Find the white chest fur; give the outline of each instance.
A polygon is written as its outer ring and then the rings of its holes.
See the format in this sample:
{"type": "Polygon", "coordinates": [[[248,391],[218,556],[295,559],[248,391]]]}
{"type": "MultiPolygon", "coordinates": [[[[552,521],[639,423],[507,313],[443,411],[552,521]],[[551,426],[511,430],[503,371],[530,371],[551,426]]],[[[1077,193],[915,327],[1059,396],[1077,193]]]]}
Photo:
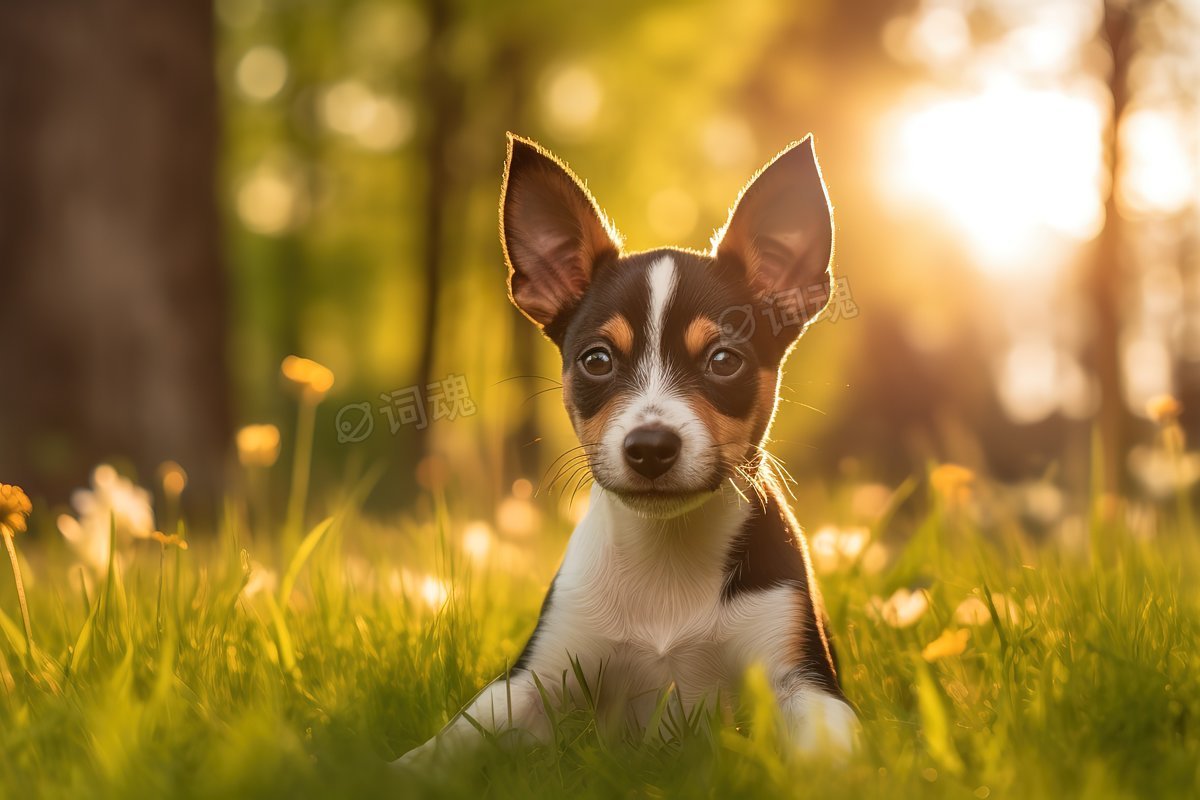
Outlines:
{"type": "Polygon", "coordinates": [[[782,652],[795,646],[797,604],[788,596],[795,590],[782,586],[725,600],[723,592],[729,548],[750,512],[750,505],[734,490],[720,492],[700,507],[671,520],[648,519],[635,514],[602,489],[593,489],[589,512],[573,534],[549,604],[525,663],[548,686],[575,683],[571,660],[577,660],[589,685],[598,684],[603,706],[626,706],[642,723],[661,691],[674,684],[687,705],[732,692],[745,669],[753,663],[783,664],[782,652]]]}

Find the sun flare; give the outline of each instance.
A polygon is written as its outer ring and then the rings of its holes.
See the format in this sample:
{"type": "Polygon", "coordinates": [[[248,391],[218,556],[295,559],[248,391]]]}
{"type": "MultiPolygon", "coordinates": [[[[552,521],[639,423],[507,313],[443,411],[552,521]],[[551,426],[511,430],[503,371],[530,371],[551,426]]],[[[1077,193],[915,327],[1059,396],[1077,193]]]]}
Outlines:
{"type": "Polygon", "coordinates": [[[1038,249],[1057,242],[1085,242],[1097,234],[1103,222],[1103,143],[1104,117],[1098,105],[1086,96],[1001,83],[971,94],[926,98],[909,104],[884,128],[883,161],[888,190],[904,208],[915,202],[939,212],[961,233],[980,267],[993,274],[1004,275],[1039,266],[1038,249]]]}

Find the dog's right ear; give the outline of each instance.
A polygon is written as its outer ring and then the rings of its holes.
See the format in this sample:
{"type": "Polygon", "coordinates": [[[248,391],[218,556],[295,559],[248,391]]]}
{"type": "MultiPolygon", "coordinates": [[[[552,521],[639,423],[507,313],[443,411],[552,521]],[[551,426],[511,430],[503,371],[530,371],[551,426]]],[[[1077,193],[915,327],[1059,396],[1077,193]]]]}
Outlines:
{"type": "Polygon", "coordinates": [[[554,338],[553,330],[579,302],[591,281],[594,269],[602,261],[620,256],[620,240],[583,184],[553,155],[535,143],[509,133],[508,138],[508,155],[500,206],[501,238],[509,271],[509,290],[512,301],[525,315],[554,338]]]}

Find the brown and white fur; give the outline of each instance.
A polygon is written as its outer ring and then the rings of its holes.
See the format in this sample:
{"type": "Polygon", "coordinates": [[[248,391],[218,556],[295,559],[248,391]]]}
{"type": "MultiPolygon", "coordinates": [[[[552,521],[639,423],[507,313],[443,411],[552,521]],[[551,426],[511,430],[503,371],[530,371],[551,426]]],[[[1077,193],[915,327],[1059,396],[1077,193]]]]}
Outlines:
{"type": "Polygon", "coordinates": [[[746,669],[763,666],[794,744],[802,750],[851,749],[858,723],[839,686],[823,610],[800,530],[784,502],[763,449],[775,410],[781,365],[803,328],[828,301],[833,232],[828,200],[810,137],[782,151],[744,189],[708,254],[672,248],[628,254],[587,189],[560,161],[535,143],[510,135],[500,223],[512,302],[557,345],[562,355],[564,401],[595,481],[586,515],[575,529],[532,636],[507,678],[491,683],[435,737],[403,758],[404,764],[454,752],[482,741],[476,725],[497,734],[513,731],[544,741],[549,730],[535,676],[551,695],[578,692],[575,662],[589,682],[602,715],[645,725],[663,691],[673,684],[686,707],[734,699],[746,669]],[[767,325],[759,309],[789,301],[793,307],[772,309],[793,325],[767,325]],[[752,330],[726,324],[732,309],[758,318],[752,330]]]}

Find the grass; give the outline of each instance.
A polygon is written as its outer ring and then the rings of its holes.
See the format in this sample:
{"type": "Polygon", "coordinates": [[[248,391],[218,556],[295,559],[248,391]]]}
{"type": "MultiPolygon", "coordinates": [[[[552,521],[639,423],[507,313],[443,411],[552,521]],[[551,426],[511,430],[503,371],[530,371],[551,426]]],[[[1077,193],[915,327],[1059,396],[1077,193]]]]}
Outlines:
{"type": "Polygon", "coordinates": [[[423,778],[394,773],[386,762],[427,738],[516,654],[531,628],[566,531],[563,523],[521,564],[468,560],[458,547],[464,521],[442,504],[421,519],[385,525],[362,517],[352,499],[283,558],[245,526],[232,504],[216,537],[195,537],[188,551],[144,541],[125,549],[122,565],[85,582],[83,571],[68,573],[62,548],[48,545],[25,552],[35,651],[29,666],[12,583],[1,584],[5,613],[0,626],[0,797],[347,797],[367,795],[451,797],[912,797],[1013,798],[1195,796],[1200,789],[1200,534],[1181,504],[1130,517],[1117,503],[1082,524],[1076,544],[1034,540],[1003,513],[995,496],[979,492],[964,505],[938,500],[913,525],[914,534],[878,572],[856,563],[823,578],[847,694],[862,712],[865,746],[844,767],[796,758],[773,736],[770,703],[751,674],[737,730],[701,715],[685,720],[667,710],[657,735],[600,736],[588,711],[556,711],[554,745],[513,751],[494,748],[450,773],[423,778]],[[962,653],[926,661],[921,652],[945,630],[965,627],[952,619],[955,606],[972,594],[988,608],[962,653]],[[918,585],[928,591],[929,608],[911,627],[893,627],[871,611],[871,598],[918,585]],[[277,584],[257,590],[267,573],[254,559],[276,564],[277,584]],[[993,599],[1001,592],[1021,609],[1017,620],[993,599]]]}

